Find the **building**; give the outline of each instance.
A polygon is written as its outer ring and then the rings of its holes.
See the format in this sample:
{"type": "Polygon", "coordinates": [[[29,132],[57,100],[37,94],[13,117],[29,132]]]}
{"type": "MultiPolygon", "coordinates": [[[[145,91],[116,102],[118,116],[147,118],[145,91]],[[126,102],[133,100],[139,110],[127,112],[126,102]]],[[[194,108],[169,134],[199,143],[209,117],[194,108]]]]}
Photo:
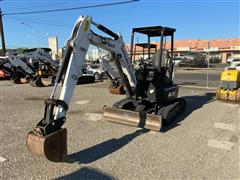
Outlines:
{"type": "Polygon", "coordinates": [[[48,41],[49,47],[52,51],[52,57],[53,59],[57,59],[59,55],[58,54],[58,40],[56,36],[51,36],[53,37],[48,37],[48,41]]]}
{"type": "MultiPolygon", "coordinates": [[[[208,53],[206,52],[210,51],[210,56],[214,56],[220,58],[222,63],[226,63],[227,58],[232,58],[232,59],[236,58],[240,58],[240,38],[223,38],[225,39],[205,40],[199,40],[201,39],[195,40],[175,40],[174,45],[174,52],[175,56],[181,56],[185,54],[190,51],[194,51],[204,53],[208,53]]],[[[139,59],[138,58],[143,56],[143,49],[140,47],[136,47],[135,55],[135,59],[139,59]]],[[[166,48],[170,50],[170,44],[168,41],[166,44],[166,48]]],[[[160,47],[160,43],[158,42],[153,44],[157,45],[158,49],[160,47]]],[[[127,50],[130,52],[130,46],[126,45],[127,50]]],[[[147,54],[147,50],[146,48],[144,54],[147,54]]],[[[154,52],[153,50],[150,52],[154,52]]]]}

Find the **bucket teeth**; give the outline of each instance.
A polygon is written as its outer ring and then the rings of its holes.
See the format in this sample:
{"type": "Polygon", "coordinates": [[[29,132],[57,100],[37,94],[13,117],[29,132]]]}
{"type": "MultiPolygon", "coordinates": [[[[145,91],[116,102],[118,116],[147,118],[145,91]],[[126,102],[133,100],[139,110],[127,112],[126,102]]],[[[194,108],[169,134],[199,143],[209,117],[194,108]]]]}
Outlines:
{"type": "Polygon", "coordinates": [[[160,131],[162,126],[162,120],[161,116],[149,114],[144,114],[137,112],[126,110],[114,108],[106,107],[105,106],[103,115],[102,120],[123,124],[132,126],[139,127],[156,131],[160,131]]]}
{"type": "Polygon", "coordinates": [[[68,129],[64,128],[45,136],[40,135],[34,131],[29,132],[27,136],[27,145],[28,151],[32,154],[37,156],[44,157],[50,161],[57,162],[62,162],[66,160],[67,158],[67,130],[68,129]]]}

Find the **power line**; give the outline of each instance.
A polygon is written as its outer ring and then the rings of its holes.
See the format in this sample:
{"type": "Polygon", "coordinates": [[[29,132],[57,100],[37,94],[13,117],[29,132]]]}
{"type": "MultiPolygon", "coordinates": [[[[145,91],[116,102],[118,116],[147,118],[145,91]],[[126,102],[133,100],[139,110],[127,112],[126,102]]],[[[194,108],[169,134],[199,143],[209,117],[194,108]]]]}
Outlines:
{"type": "Polygon", "coordinates": [[[6,16],[17,15],[30,14],[47,13],[56,12],[65,11],[69,11],[83,9],[93,8],[102,7],[117,5],[130,3],[135,2],[140,0],[130,0],[128,1],[124,1],[112,3],[107,3],[103,4],[93,5],[78,7],[66,8],[58,9],[46,10],[36,11],[20,12],[4,13],[2,14],[6,16]]]}
{"type": "Polygon", "coordinates": [[[46,23],[35,21],[23,19],[15,18],[4,17],[4,18],[15,21],[22,22],[27,22],[37,24],[39,24],[47,26],[51,26],[55,27],[66,28],[66,29],[73,28],[70,26],[65,26],[57,24],[46,23]]]}
{"type": "MultiPolygon", "coordinates": [[[[38,8],[41,7],[45,7],[48,6],[46,7],[52,6],[56,6],[54,7],[59,6],[63,6],[61,5],[67,6],[65,5],[73,2],[69,1],[71,2],[67,1],[69,2],[61,2],[61,4],[49,4],[48,2],[47,0],[45,3],[48,3],[47,5],[45,4],[46,5],[41,5],[29,6],[20,8],[20,7],[12,9],[8,9],[11,11],[26,10],[30,10],[36,8],[40,9],[38,8]]],[[[41,0],[40,3],[42,3],[41,0]]]]}

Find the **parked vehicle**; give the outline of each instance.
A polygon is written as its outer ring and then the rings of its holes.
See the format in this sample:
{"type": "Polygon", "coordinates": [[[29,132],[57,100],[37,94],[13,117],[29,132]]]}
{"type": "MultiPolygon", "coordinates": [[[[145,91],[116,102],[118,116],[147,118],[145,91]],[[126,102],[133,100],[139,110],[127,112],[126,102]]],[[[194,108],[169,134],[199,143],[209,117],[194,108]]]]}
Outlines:
{"type": "Polygon", "coordinates": [[[233,68],[237,68],[235,69],[240,70],[240,62],[238,63],[234,63],[229,66],[228,66],[224,69],[233,68]]]}
{"type": "Polygon", "coordinates": [[[10,73],[2,69],[0,69],[0,79],[10,79],[11,75],[10,73]]]}
{"type": "Polygon", "coordinates": [[[204,56],[200,53],[194,52],[187,52],[189,53],[185,55],[181,62],[179,62],[179,67],[190,67],[203,68],[207,67],[207,61],[206,61],[204,56]]]}
{"type": "Polygon", "coordinates": [[[178,57],[174,57],[173,62],[174,62],[174,66],[179,66],[179,63],[185,58],[182,56],[176,56],[178,57]]]}
{"type": "Polygon", "coordinates": [[[210,56],[209,63],[220,63],[221,62],[221,58],[212,56],[211,58],[210,56]]]}
{"type": "Polygon", "coordinates": [[[231,63],[233,60],[233,58],[229,58],[225,61],[228,63],[231,63]]]}
{"type": "Polygon", "coordinates": [[[5,78],[5,76],[6,76],[4,71],[2,70],[0,70],[0,78],[5,78]]]}
{"type": "Polygon", "coordinates": [[[12,76],[14,72],[13,73],[13,69],[11,65],[8,61],[6,57],[4,56],[0,56],[0,78],[3,79],[8,79],[12,76]]]}
{"type": "Polygon", "coordinates": [[[235,66],[237,70],[238,69],[240,72],[240,63],[235,66]]]}
{"type": "Polygon", "coordinates": [[[85,65],[86,70],[86,74],[92,74],[95,78],[97,80],[103,79],[102,78],[104,74],[104,72],[101,67],[100,64],[88,64],[90,65],[85,65]]]}
{"type": "Polygon", "coordinates": [[[236,58],[238,59],[233,59],[231,63],[231,66],[234,66],[240,63],[240,58],[236,58]]]}

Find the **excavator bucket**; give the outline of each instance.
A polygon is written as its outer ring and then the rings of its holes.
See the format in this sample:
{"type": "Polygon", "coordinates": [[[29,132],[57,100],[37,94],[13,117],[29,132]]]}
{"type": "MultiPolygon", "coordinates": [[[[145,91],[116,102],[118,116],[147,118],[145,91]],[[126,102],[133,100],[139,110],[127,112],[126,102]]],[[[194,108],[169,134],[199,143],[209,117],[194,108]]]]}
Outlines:
{"type": "Polygon", "coordinates": [[[39,134],[34,131],[29,132],[27,136],[27,145],[28,151],[32,154],[37,156],[44,157],[50,161],[57,162],[62,162],[66,160],[67,158],[67,128],[63,128],[51,134],[44,136],[39,135],[39,134]]]}
{"type": "Polygon", "coordinates": [[[127,93],[125,92],[123,84],[120,85],[116,87],[110,86],[109,88],[109,92],[112,94],[123,95],[127,93]]]}
{"type": "Polygon", "coordinates": [[[10,79],[10,82],[14,84],[21,84],[21,78],[19,77],[14,77],[10,79]]]}
{"type": "Polygon", "coordinates": [[[140,127],[156,131],[160,131],[162,126],[162,117],[157,115],[149,114],[145,114],[138,112],[120,109],[107,107],[104,107],[104,111],[103,113],[102,120],[118,123],[127,125],[131,126],[140,127]]]}
{"type": "Polygon", "coordinates": [[[24,78],[21,80],[23,83],[29,83],[30,82],[30,78],[28,77],[24,78]]]}
{"type": "Polygon", "coordinates": [[[27,76],[26,78],[14,77],[15,78],[11,78],[10,81],[11,83],[16,84],[25,84],[30,82],[29,78],[27,76]]]}
{"type": "Polygon", "coordinates": [[[30,84],[32,87],[45,87],[45,86],[40,77],[36,77],[38,78],[31,79],[30,84]]]}

